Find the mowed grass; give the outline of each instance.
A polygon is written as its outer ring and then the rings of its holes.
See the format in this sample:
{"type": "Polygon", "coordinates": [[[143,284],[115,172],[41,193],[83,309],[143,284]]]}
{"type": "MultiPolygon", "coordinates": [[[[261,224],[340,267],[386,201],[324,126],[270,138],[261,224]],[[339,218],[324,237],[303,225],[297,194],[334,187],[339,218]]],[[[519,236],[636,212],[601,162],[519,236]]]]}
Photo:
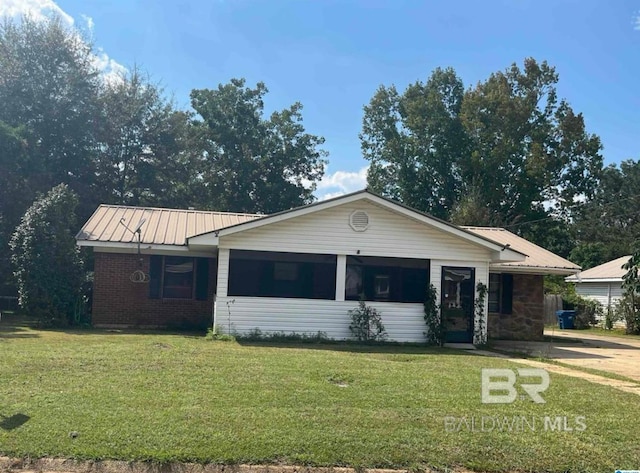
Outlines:
{"type": "Polygon", "coordinates": [[[480,471],[560,471],[597,472],[640,467],[639,421],[640,397],[572,378],[551,375],[551,385],[545,394],[546,405],[519,398],[514,404],[481,404],[481,368],[522,367],[505,361],[449,350],[414,347],[378,347],[343,345],[243,345],[231,342],[211,342],[199,336],[122,333],[102,331],[43,331],[0,324],[0,454],[13,456],[170,461],[336,465],[360,467],[445,467],[462,466],[480,471]],[[566,416],[568,429],[576,427],[575,417],[585,416],[586,431],[545,431],[543,416],[566,416]],[[481,426],[483,415],[486,419],[525,417],[536,429],[481,426]],[[476,419],[475,431],[467,424],[445,426],[445,417],[476,419]]]}

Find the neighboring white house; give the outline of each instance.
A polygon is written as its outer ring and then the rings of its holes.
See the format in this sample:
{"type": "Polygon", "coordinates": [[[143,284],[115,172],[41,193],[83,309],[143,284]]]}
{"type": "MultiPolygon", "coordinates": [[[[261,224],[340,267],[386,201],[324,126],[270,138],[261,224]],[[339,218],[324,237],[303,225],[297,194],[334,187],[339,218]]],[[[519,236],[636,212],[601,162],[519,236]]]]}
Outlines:
{"type": "Polygon", "coordinates": [[[152,327],[196,323],[211,324],[212,314],[220,327],[243,334],[257,328],[264,332],[324,333],[332,339],[350,339],[348,310],[355,308],[361,296],[380,311],[390,340],[418,342],[425,341],[424,300],[428,283],[435,286],[446,321],[447,341],[468,342],[489,336],[519,338],[542,338],[542,327],[543,274],[573,274],[581,268],[503,230],[458,227],[365,190],[268,216],[187,210],[112,206],[100,206],[76,237],[79,245],[94,248],[93,324],[102,327],[117,326],[152,327]],[[474,309],[479,282],[490,288],[484,303],[484,320],[479,320],[474,309]]]}
{"type": "Polygon", "coordinates": [[[621,267],[630,260],[630,256],[624,256],[565,278],[567,282],[575,283],[576,293],[583,297],[597,301],[606,309],[612,308],[615,304],[622,296],[622,278],[627,271],[621,267]]]}

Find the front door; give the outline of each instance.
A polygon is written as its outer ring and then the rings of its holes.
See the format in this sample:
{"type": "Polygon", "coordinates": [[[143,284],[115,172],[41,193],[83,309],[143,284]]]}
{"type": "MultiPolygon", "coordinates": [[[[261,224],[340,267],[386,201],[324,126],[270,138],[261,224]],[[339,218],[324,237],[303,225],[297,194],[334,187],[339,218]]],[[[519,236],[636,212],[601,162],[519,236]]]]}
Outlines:
{"type": "Polygon", "coordinates": [[[449,266],[442,268],[441,293],[441,307],[444,324],[446,342],[463,343],[473,343],[474,318],[475,272],[474,268],[449,266]]]}

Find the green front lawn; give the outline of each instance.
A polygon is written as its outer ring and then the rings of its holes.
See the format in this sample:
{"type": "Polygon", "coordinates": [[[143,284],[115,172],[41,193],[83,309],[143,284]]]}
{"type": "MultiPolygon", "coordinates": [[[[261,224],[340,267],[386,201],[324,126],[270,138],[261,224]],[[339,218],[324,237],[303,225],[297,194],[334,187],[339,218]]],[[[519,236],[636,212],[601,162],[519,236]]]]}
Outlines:
{"type": "Polygon", "coordinates": [[[519,367],[503,360],[470,355],[462,352],[418,347],[375,347],[340,345],[269,346],[206,341],[203,337],[166,334],[135,334],[100,331],[42,331],[8,326],[4,320],[0,327],[0,455],[40,457],[45,456],[103,459],[237,463],[270,463],[388,467],[462,466],[483,471],[610,471],[640,467],[638,444],[639,397],[576,379],[552,375],[550,388],[543,395],[546,405],[519,398],[514,404],[481,404],[481,368],[519,367]],[[553,431],[544,429],[543,416],[567,417],[567,428],[577,428],[575,417],[585,416],[586,431],[553,431]],[[515,418],[528,420],[529,424],[517,423],[511,430],[490,425],[497,418],[515,418]],[[476,420],[475,431],[463,423],[444,420],[449,416],[476,420]]]}

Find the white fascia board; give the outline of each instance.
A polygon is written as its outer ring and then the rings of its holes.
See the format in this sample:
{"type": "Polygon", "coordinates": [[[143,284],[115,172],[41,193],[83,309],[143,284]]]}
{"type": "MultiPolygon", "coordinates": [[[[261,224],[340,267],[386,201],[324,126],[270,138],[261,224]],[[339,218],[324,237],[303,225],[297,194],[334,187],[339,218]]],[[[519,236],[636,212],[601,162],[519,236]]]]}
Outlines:
{"type": "Polygon", "coordinates": [[[623,281],[622,278],[582,278],[578,279],[575,275],[570,277],[565,278],[565,281],[569,282],[582,283],[602,283],[617,282],[621,283],[623,281]]]}
{"type": "MultiPolygon", "coordinates": [[[[140,244],[140,251],[142,254],[175,255],[202,257],[210,257],[216,252],[217,248],[211,248],[215,251],[193,251],[190,247],[179,245],[140,244]]],[[[95,252],[112,253],[121,253],[136,254],[138,251],[138,243],[112,242],[106,242],[79,240],[76,244],[81,247],[92,247],[95,252]]]]}
{"type": "MultiPolygon", "coordinates": [[[[446,233],[453,235],[489,250],[498,254],[492,254],[492,260],[504,262],[515,262],[524,261],[526,255],[480,237],[474,234],[422,214],[400,205],[388,201],[370,193],[362,192],[304,207],[240,224],[222,229],[217,232],[217,236],[220,237],[287,220],[349,203],[365,200],[428,225],[446,233]]],[[[189,245],[203,243],[208,235],[216,235],[213,233],[196,236],[188,239],[189,245]]]]}
{"type": "Polygon", "coordinates": [[[506,265],[496,264],[490,264],[490,272],[500,273],[519,274],[548,275],[565,275],[563,276],[574,275],[581,270],[576,269],[547,267],[531,266],[506,265]]]}
{"type": "Polygon", "coordinates": [[[218,235],[214,232],[210,232],[203,234],[188,238],[187,239],[188,248],[193,249],[208,249],[217,248],[219,245],[219,239],[218,235]]]}

